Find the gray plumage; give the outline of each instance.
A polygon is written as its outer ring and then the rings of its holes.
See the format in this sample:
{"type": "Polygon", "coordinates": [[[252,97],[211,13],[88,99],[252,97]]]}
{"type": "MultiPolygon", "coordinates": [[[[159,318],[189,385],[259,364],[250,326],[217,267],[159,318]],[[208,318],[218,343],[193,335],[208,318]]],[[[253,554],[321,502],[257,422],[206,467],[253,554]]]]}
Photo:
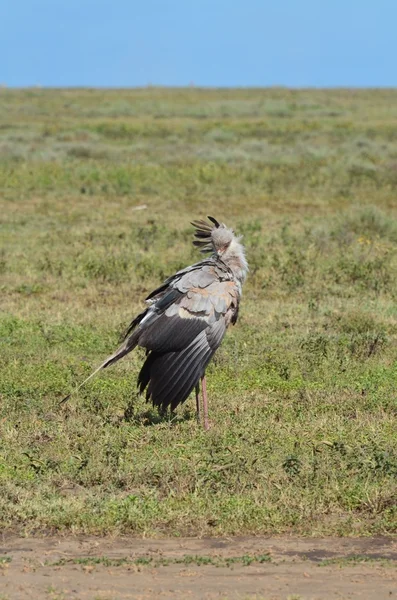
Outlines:
{"type": "Polygon", "coordinates": [[[174,274],[148,296],[146,300],[148,307],[133,320],[128,329],[123,343],[86,381],[101,369],[110,366],[138,346],[147,349],[147,357],[137,379],[140,393],[146,391],[146,398],[162,409],[169,407],[173,410],[186,399],[204,376],[206,367],[220,344],[230,323],[234,324],[237,319],[242,286],[248,270],[243,247],[233,231],[209,216],[211,223],[200,221],[191,222],[196,229],[194,245],[200,248],[202,252],[210,252],[211,256],[174,274]]]}

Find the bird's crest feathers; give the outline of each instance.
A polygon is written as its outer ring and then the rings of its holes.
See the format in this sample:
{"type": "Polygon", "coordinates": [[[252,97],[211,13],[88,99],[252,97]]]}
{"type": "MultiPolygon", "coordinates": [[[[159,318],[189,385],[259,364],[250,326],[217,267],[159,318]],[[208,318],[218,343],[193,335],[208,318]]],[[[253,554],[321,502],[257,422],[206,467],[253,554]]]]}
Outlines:
{"type": "Polygon", "coordinates": [[[233,230],[229,228],[223,223],[219,223],[214,217],[208,216],[208,218],[211,223],[201,220],[191,221],[196,230],[194,235],[197,239],[193,241],[193,245],[199,248],[202,253],[213,252],[228,245],[235,238],[233,230]]]}

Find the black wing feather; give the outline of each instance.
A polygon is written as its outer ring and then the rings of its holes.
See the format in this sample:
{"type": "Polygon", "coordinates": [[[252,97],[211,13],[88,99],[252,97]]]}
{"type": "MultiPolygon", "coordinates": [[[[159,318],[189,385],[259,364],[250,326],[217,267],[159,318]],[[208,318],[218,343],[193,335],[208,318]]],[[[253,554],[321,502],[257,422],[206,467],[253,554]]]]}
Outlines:
{"type": "Polygon", "coordinates": [[[222,340],[226,330],[225,320],[221,317],[218,321],[201,332],[185,347],[178,351],[166,352],[152,351],[147,358],[138,377],[138,386],[141,394],[146,388],[146,400],[152,400],[153,405],[165,409],[170,406],[172,410],[185,401],[199,381],[212,357],[222,340]]]}
{"type": "Polygon", "coordinates": [[[159,361],[158,368],[161,369],[165,376],[161,379],[157,380],[155,371],[153,374],[153,384],[151,387],[151,393],[154,389],[157,397],[161,397],[162,405],[167,406],[171,404],[173,410],[177,405],[185,400],[199,379],[201,370],[204,363],[205,354],[210,353],[208,348],[205,347],[203,338],[197,342],[196,340],[193,348],[183,356],[171,357],[171,361],[159,361]],[[168,367],[164,372],[164,369],[167,363],[168,367]],[[184,391],[187,385],[188,392],[184,391]]]}
{"type": "MultiPolygon", "coordinates": [[[[189,346],[178,352],[170,352],[164,353],[152,352],[148,361],[148,368],[150,372],[149,378],[150,382],[148,386],[146,398],[149,400],[153,392],[158,396],[166,387],[171,388],[179,379],[180,373],[185,367],[187,362],[190,365],[197,355],[197,349],[200,341],[195,339],[189,346]]],[[[145,377],[147,377],[145,364],[142,369],[145,373],[145,377]]],[[[139,379],[142,377],[140,373],[139,379]]]]}
{"type": "Polygon", "coordinates": [[[179,315],[169,316],[162,314],[154,323],[143,330],[139,338],[139,345],[148,349],[161,353],[172,351],[178,351],[187,346],[194,340],[199,333],[208,327],[208,323],[202,318],[181,318],[179,315]]]}

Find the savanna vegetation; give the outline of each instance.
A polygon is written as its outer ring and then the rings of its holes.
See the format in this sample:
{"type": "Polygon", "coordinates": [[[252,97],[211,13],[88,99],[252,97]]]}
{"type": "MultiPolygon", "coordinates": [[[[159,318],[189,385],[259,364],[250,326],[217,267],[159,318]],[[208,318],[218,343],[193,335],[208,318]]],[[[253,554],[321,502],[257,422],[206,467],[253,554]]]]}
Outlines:
{"type": "Polygon", "coordinates": [[[285,532],[344,535],[395,532],[397,528],[397,220],[397,90],[217,90],[148,88],[137,90],[0,90],[0,170],[1,200],[0,301],[0,527],[24,533],[49,531],[154,535],[208,535],[285,532]],[[209,214],[231,225],[244,236],[250,269],[237,325],[231,329],[207,372],[212,428],[207,434],[195,422],[193,397],[173,415],[161,416],[137,395],[135,380],[144,354],[139,351],[101,374],[61,407],[58,402],[113,350],[130,319],[143,305],[143,298],[170,273],[197,260],[189,221],[209,214]]]}

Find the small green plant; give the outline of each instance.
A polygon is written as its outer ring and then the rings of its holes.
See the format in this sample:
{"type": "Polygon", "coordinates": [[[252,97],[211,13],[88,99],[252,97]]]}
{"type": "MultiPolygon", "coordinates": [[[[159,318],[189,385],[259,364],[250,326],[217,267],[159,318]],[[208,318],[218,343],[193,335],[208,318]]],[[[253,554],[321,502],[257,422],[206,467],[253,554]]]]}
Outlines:
{"type": "Polygon", "coordinates": [[[296,476],[300,473],[302,465],[300,460],[295,456],[291,455],[286,458],[283,463],[283,468],[286,473],[291,477],[295,477],[296,476]]]}

